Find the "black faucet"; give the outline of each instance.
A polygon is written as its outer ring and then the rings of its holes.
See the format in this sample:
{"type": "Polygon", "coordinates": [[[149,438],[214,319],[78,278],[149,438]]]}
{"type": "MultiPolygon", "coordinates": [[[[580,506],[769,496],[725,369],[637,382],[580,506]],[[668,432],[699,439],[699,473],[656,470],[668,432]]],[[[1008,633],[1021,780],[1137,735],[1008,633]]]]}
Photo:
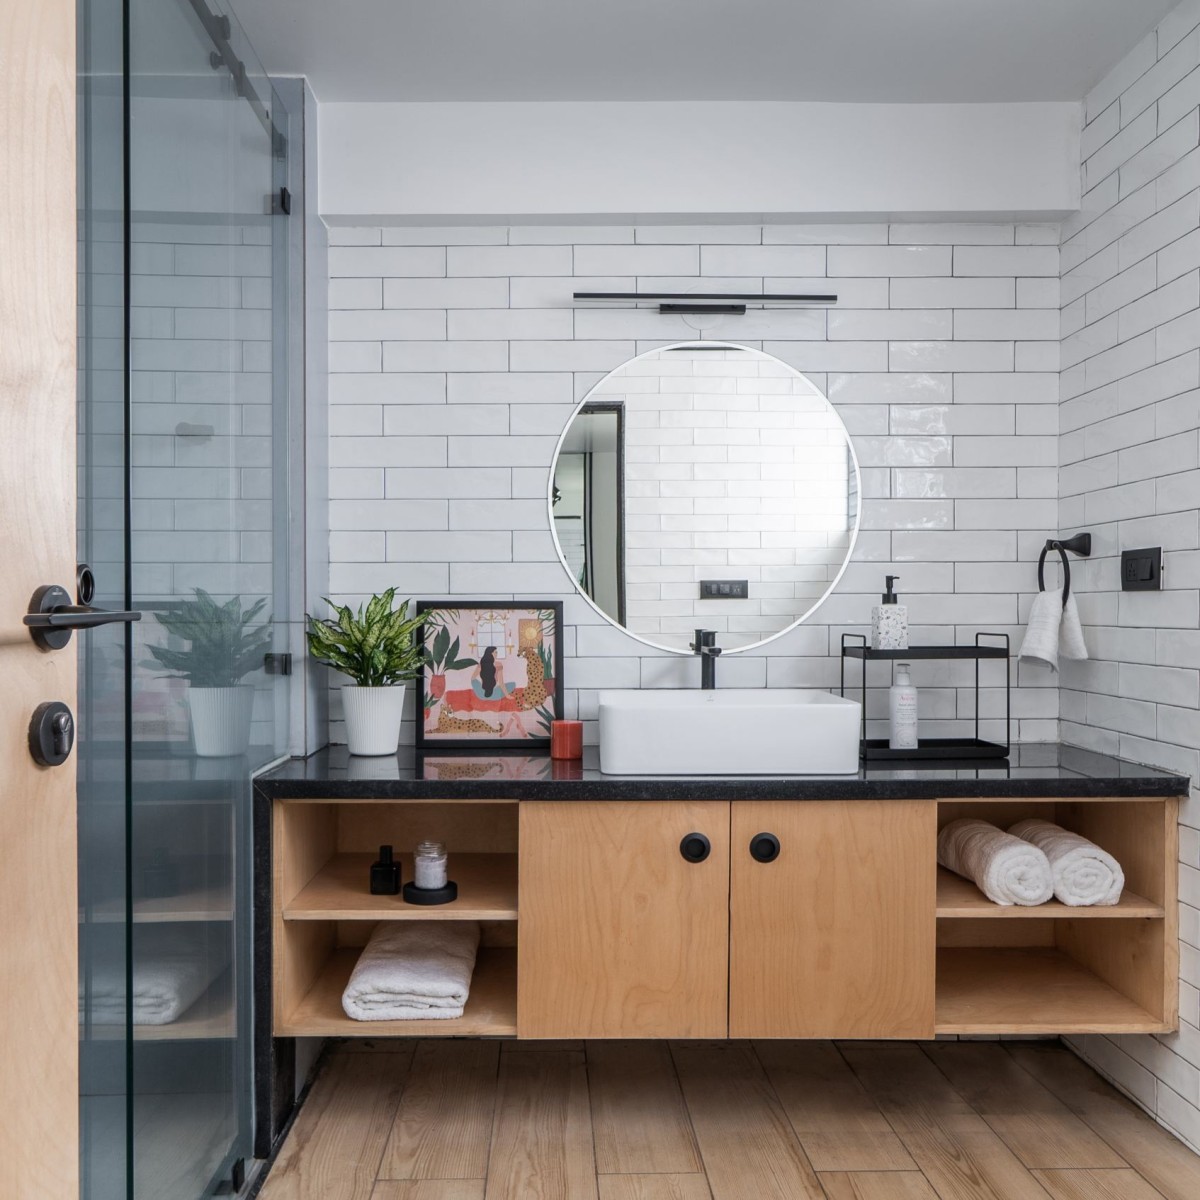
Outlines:
{"type": "Polygon", "coordinates": [[[705,690],[714,690],[716,686],[715,677],[715,660],[723,652],[715,645],[716,631],[697,629],[695,633],[695,640],[691,645],[692,651],[701,658],[701,688],[705,690]]]}

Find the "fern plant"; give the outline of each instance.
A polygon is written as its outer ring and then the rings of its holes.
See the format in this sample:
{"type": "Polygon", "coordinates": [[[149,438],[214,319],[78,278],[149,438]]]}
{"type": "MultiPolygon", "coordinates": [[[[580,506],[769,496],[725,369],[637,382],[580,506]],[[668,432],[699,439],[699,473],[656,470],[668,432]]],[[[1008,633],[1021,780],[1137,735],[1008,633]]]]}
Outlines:
{"type": "Polygon", "coordinates": [[[415,634],[422,622],[422,616],[408,617],[409,599],[394,608],[396,588],[389,588],[386,592],[374,596],[355,612],[347,606],[333,606],[337,619],[307,618],[307,643],[311,657],[350,677],[359,687],[386,687],[415,678],[421,670],[421,651],[415,634]]]}
{"type": "Polygon", "coordinates": [[[264,655],[272,643],[270,616],[257,625],[253,624],[267,602],[263,597],[244,612],[240,595],[220,605],[203,589],[195,588],[194,599],[173,601],[155,615],[158,623],[172,635],[190,644],[183,650],[162,646],[149,646],[149,651],[155,661],[196,688],[220,688],[237,686],[246,675],[262,665],[264,655]]]}

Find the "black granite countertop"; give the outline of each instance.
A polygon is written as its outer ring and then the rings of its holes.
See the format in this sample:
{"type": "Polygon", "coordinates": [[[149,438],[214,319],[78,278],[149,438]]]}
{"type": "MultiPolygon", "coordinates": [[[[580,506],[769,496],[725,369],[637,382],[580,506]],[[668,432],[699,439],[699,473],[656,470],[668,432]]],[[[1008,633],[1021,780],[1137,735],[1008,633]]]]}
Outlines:
{"type": "Polygon", "coordinates": [[[1183,776],[1053,742],[1015,745],[1009,760],[865,765],[854,775],[820,776],[617,776],[600,773],[596,747],[587,748],[582,762],[556,762],[541,754],[431,754],[419,759],[411,747],[384,758],[351,758],[344,746],[329,747],[305,759],[293,759],[255,780],[258,790],[269,799],[467,799],[471,798],[580,800],[765,799],[891,799],[969,797],[1057,798],[1185,796],[1190,782],[1183,776]]]}

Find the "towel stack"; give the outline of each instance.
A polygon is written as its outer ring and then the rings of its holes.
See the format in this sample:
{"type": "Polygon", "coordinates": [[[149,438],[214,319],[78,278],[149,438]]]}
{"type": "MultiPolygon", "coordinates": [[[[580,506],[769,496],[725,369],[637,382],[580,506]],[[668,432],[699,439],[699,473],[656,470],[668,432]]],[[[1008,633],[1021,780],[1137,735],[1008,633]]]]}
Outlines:
{"type": "Polygon", "coordinates": [[[1041,663],[1049,666],[1052,672],[1057,672],[1059,657],[1075,660],[1086,660],[1088,655],[1074,594],[1070,594],[1064,606],[1059,592],[1041,591],[1034,598],[1020,652],[1020,661],[1030,663],[1041,663]]]}
{"type": "Polygon", "coordinates": [[[469,993],[480,933],[477,921],[399,921],[379,923],[359,958],[343,994],[343,1008],[347,1016],[359,1021],[384,1020],[449,1019],[462,1017],[469,993]]]}
{"type": "Polygon", "coordinates": [[[1044,820],[1029,819],[1018,822],[1006,833],[996,826],[978,819],[961,819],[944,826],[938,837],[938,863],[957,874],[973,881],[990,900],[1001,905],[1039,905],[1054,897],[1066,906],[1116,905],[1124,887],[1123,869],[1110,854],[1083,837],[1044,820]]]}

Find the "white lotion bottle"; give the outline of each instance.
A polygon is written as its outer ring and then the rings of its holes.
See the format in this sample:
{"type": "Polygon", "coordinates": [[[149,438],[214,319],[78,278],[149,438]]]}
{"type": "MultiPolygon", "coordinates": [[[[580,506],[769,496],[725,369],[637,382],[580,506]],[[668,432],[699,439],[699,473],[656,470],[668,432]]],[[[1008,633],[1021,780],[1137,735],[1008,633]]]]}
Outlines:
{"type": "Polygon", "coordinates": [[[918,692],[911,682],[909,663],[898,663],[894,682],[889,691],[889,748],[893,750],[916,749],[918,745],[918,692]]]}

